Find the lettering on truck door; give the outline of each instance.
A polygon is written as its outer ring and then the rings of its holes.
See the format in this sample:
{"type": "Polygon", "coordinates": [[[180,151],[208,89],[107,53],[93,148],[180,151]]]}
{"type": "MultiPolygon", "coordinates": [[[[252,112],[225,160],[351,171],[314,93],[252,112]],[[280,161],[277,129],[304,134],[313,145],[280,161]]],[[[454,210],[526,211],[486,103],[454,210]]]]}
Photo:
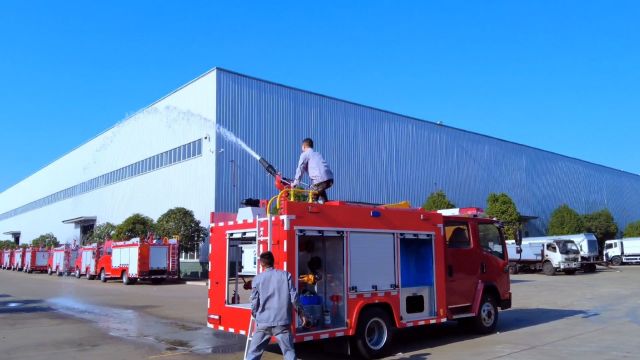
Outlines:
{"type": "Polygon", "coordinates": [[[476,246],[472,240],[471,229],[468,222],[464,221],[447,221],[445,224],[445,236],[447,248],[446,252],[447,264],[446,270],[447,282],[447,306],[457,312],[470,312],[474,299],[480,271],[480,258],[477,253],[476,246]]]}

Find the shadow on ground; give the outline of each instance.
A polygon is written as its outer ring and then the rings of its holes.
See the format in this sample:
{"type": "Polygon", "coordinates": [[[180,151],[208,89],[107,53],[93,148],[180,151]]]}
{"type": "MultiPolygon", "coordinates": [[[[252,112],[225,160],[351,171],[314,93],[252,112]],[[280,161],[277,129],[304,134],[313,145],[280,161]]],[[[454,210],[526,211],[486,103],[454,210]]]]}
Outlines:
{"type": "MultiPolygon", "coordinates": [[[[403,356],[403,354],[420,351],[424,351],[433,348],[476,338],[481,336],[470,333],[452,320],[451,322],[439,325],[419,327],[399,330],[395,333],[390,353],[400,359],[428,359],[430,354],[428,353],[403,356]]],[[[514,309],[501,312],[498,327],[498,332],[507,332],[535,326],[579,315],[586,316],[598,316],[598,314],[589,314],[581,310],[571,310],[536,308],[530,309],[514,309]]],[[[322,342],[310,343],[303,343],[296,346],[298,358],[306,360],[325,359],[330,356],[327,354],[345,345],[336,345],[339,340],[326,340],[322,342]]],[[[349,359],[349,356],[341,354],[333,354],[329,357],[336,359],[349,359]]],[[[277,345],[269,350],[278,352],[277,345]]]]}

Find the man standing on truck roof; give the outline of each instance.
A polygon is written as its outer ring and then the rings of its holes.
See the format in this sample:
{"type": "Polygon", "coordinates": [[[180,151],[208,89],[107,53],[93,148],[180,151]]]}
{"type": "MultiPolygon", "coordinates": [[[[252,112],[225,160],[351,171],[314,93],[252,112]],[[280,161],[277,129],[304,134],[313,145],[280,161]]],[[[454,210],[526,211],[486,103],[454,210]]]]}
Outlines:
{"type": "Polygon", "coordinates": [[[325,191],[330,188],[333,184],[334,179],[333,174],[327,163],[320,153],[314,151],[314,146],[312,138],[305,138],[302,143],[302,153],[300,156],[298,165],[292,186],[295,187],[299,184],[305,172],[307,172],[312,181],[311,189],[317,193],[318,202],[323,203],[329,200],[325,191]]]}
{"type": "Polygon", "coordinates": [[[298,295],[292,281],[292,277],[289,272],[274,269],[274,257],[272,252],[268,251],[261,254],[259,259],[264,271],[256,276],[252,281],[251,304],[252,315],[256,321],[256,329],[253,335],[247,355],[248,360],[259,360],[273,335],[275,337],[286,360],[295,360],[296,356],[290,328],[292,320],[292,306],[301,317],[304,325],[306,321],[301,306],[298,302],[298,295]]]}

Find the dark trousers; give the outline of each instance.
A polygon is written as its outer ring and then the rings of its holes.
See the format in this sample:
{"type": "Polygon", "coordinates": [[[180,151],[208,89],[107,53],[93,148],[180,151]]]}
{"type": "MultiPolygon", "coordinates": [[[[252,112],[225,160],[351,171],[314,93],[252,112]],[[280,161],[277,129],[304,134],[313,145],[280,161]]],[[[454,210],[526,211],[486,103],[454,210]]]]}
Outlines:
{"type": "Polygon", "coordinates": [[[316,201],[320,200],[323,202],[327,202],[328,200],[326,190],[330,188],[333,184],[333,179],[331,179],[315,184],[311,185],[311,189],[317,193],[313,195],[314,199],[314,201],[316,201]]]}

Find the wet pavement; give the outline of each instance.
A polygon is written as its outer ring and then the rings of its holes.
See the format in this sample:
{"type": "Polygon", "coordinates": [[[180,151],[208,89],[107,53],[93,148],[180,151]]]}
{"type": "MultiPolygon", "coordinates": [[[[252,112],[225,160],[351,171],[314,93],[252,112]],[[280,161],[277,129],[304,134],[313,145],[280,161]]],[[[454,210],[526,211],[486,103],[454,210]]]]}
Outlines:
{"type": "MultiPolygon", "coordinates": [[[[245,337],[211,330],[203,325],[206,314],[206,287],[181,284],[124,286],[118,282],[103,283],[68,277],[59,278],[43,275],[0,271],[0,360],[87,359],[241,359],[245,337]]],[[[551,277],[535,274],[513,275],[514,309],[500,313],[498,333],[487,336],[470,336],[454,323],[397,332],[392,350],[395,359],[538,359],[548,357],[556,359],[592,358],[607,359],[636,358],[635,337],[640,331],[640,267],[623,267],[617,269],[603,269],[595,274],[560,275],[551,277]]],[[[334,342],[300,344],[297,348],[300,359],[349,359],[344,355],[330,354],[327,350],[339,346],[334,342]]],[[[263,358],[268,360],[281,358],[274,347],[263,358]]]]}

